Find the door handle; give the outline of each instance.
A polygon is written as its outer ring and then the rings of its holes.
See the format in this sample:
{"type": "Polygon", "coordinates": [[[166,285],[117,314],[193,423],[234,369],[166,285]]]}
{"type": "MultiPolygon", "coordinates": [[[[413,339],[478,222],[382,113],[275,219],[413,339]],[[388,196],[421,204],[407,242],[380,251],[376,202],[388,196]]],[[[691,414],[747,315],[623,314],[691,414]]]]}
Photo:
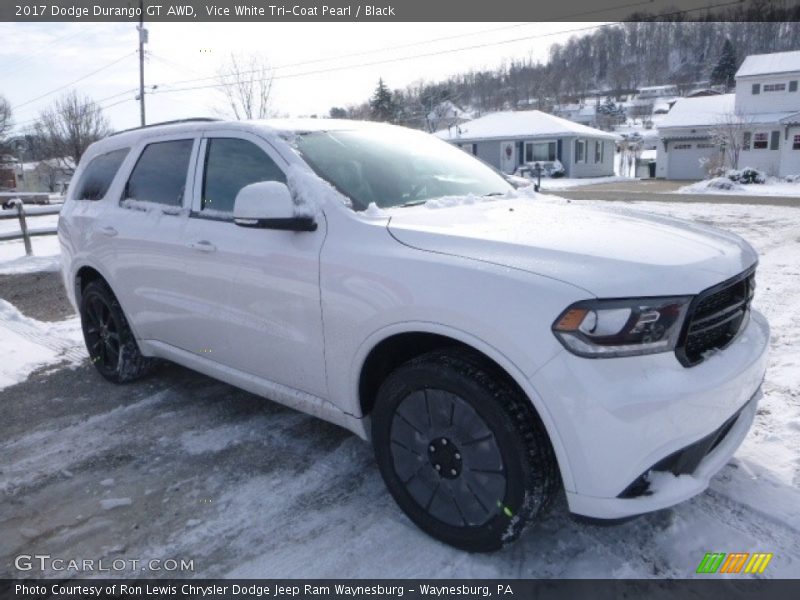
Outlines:
{"type": "Polygon", "coordinates": [[[213,252],[216,250],[216,246],[210,242],[206,240],[200,240],[202,241],[192,242],[188,244],[189,247],[195,250],[203,252],[213,252]]]}
{"type": "Polygon", "coordinates": [[[100,228],[100,232],[104,235],[111,237],[115,236],[119,233],[118,232],[114,227],[110,226],[104,226],[100,228]]]}

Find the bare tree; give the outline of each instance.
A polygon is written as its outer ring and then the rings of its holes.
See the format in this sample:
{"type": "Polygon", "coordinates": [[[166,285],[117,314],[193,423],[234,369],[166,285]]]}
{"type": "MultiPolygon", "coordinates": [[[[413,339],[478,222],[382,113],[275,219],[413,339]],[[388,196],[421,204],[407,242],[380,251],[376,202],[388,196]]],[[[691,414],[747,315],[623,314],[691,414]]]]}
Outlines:
{"type": "Polygon", "coordinates": [[[87,96],[80,97],[75,90],[65,94],[46,109],[41,112],[34,126],[34,131],[41,141],[49,156],[58,160],[64,168],[74,168],[89,145],[111,133],[111,128],[99,105],[87,96]]]}
{"type": "Polygon", "coordinates": [[[272,116],[271,97],[274,76],[273,71],[266,59],[262,55],[252,54],[246,57],[239,55],[231,54],[229,61],[218,70],[217,76],[221,86],[221,91],[225,97],[227,110],[236,120],[261,119],[272,116]]]}
{"type": "Polygon", "coordinates": [[[742,114],[734,113],[725,113],[709,131],[712,141],[720,145],[723,156],[723,162],[733,169],[738,169],[740,156],[741,152],[745,146],[745,142],[750,143],[745,134],[751,127],[752,123],[752,119],[742,114]]]}
{"type": "Polygon", "coordinates": [[[13,125],[12,118],[12,110],[10,104],[4,96],[0,96],[0,145],[4,141],[7,135],[10,131],[13,125]]]}

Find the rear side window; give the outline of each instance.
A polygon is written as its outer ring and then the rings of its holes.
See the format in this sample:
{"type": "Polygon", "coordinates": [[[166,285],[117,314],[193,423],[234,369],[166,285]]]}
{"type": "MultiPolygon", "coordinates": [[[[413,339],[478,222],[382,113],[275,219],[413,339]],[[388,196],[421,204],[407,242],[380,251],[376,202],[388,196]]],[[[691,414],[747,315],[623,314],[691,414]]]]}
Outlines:
{"type": "Polygon", "coordinates": [[[149,144],[143,151],[127,182],[123,195],[123,199],[152,202],[170,206],[182,206],[188,167],[193,144],[193,140],[176,140],[149,144]]]}
{"type": "Polygon", "coordinates": [[[100,155],[91,160],[84,171],[78,183],[73,197],[78,200],[100,200],[105,196],[119,169],[130,149],[124,148],[100,155]]]}
{"type": "Polygon", "coordinates": [[[202,192],[202,211],[232,213],[235,197],[242,188],[256,182],[272,181],[285,182],[285,175],[270,157],[256,145],[246,140],[231,138],[212,138],[207,141],[202,192]]]}

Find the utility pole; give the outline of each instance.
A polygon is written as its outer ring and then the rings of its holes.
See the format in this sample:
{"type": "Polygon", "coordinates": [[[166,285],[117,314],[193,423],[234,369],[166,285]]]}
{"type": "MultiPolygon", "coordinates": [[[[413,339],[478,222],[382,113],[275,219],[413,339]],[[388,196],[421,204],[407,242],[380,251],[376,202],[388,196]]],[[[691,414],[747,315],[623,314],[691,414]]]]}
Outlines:
{"type": "Polygon", "coordinates": [[[143,128],[146,124],[145,109],[144,63],[144,46],[148,41],[148,31],[144,27],[144,0],[140,0],[140,23],[138,27],[139,37],[139,91],[140,109],[141,125],[143,128]]]}

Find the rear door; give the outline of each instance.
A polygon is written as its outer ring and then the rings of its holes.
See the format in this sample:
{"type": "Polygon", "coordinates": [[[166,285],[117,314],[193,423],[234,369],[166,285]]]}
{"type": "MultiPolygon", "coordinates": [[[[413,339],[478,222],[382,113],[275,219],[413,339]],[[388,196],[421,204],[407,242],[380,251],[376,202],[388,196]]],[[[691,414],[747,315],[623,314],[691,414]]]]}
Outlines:
{"type": "Polygon", "coordinates": [[[195,345],[204,349],[208,358],[255,376],[321,397],[326,395],[319,281],[319,254],[325,235],[324,218],[315,232],[295,232],[240,227],[233,222],[233,204],[239,190],[249,184],[262,181],[286,182],[287,163],[272,146],[260,137],[239,131],[213,130],[201,142],[191,216],[184,234],[184,246],[190,250],[186,270],[189,281],[187,289],[194,299],[188,321],[190,330],[204,331],[205,339],[198,338],[195,345]]]}
{"type": "Polygon", "coordinates": [[[153,138],[139,144],[134,150],[139,155],[128,175],[120,198],[114,200],[105,215],[101,230],[109,239],[114,249],[112,276],[114,290],[139,337],[148,340],[158,340],[180,347],[184,342],[184,325],[187,315],[187,303],[190,299],[182,288],[186,266],[182,250],[184,228],[188,220],[188,204],[191,192],[190,168],[196,159],[199,136],[183,135],[153,138]]]}

